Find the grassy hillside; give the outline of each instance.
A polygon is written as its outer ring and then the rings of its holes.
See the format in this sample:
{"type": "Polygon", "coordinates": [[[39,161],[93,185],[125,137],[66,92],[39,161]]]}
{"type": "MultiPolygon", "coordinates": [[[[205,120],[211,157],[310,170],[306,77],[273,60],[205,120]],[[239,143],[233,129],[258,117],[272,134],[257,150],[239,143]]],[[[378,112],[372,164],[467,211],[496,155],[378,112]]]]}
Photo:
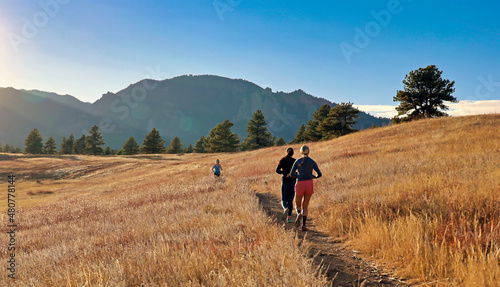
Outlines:
{"type": "MultiPolygon", "coordinates": [[[[259,207],[253,191],[280,193],[280,176],[274,173],[277,162],[284,153],[284,147],[233,154],[211,155],[104,157],[71,156],[53,157],[31,157],[0,154],[2,179],[12,171],[17,177],[18,238],[19,285],[51,286],[56,285],[153,285],[169,283],[173,285],[269,285],[323,286],[327,283],[304,255],[308,244],[301,244],[293,235],[273,225],[259,207]],[[217,156],[224,169],[225,183],[215,183],[209,170],[217,156]]],[[[364,131],[327,142],[309,144],[312,158],[318,162],[324,176],[316,182],[310,213],[312,228],[343,239],[367,258],[391,268],[412,281],[439,286],[498,286],[500,268],[500,114],[430,120],[364,131]]],[[[0,261],[7,261],[6,244],[0,244],[0,261]]],[[[4,223],[0,228],[4,239],[7,228],[4,223]]],[[[7,215],[2,211],[1,221],[7,223],[7,215]]],[[[0,284],[5,285],[7,278],[2,275],[0,284]]],[[[7,202],[3,191],[0,201],[7,202]]],[[[2,272],[8,274],[3,263],[2,272]]]]}
{"type": "MultiPolygon", "coordinates": [[[[346,238],[353,248],[362,251],[365,257],[372,257],[386,266],[397,269],[399,275],[411,279],[410,282],[430,282],[438,286],[500,286],[500,115],[488,115],[430,120],[364,131],[327,142],[310,144],[312,158],[317,161],[324,174],[316,183],[310,215],[317,227],[332,235],[346,238]]],[[[276,162],[283,150],[266,150],[247,155],[258,160],[245,163],[246,168],[240,169],[238,176],[260,175],[255,178],[263,178],[269,185],[260,183],[254,188],[262,190],[270,188],[278,195],[279,178],[272,174],[276,162]]]]}

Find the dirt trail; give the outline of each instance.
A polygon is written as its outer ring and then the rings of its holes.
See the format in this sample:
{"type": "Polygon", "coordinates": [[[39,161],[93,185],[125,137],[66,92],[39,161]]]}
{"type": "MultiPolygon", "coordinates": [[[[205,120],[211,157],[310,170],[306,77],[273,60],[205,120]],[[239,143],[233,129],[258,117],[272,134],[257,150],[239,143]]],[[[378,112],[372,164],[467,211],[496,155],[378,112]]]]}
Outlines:
{"type": "Polygon", "coordinates": [[[283,227],[291,232],[296,232],[301,239],[305,238],[312,246],[308,256],[312,256],[315,264],[323,266],[326,270],[325,274],[329,280],[333,280],[332,286],[340,286],[345,287],[362,286],[366,287],[373,286],[408,286],[404,282],[392,277],[390,273],[386,273],[367,262],[358,257],[355,252],[343,246],[342,242],[316,230],[314,223],[314,219],[307,223],[310,230],[306,232],[298,231],[292,223],[285,223],[281,218],[283,210],[281,206],[280,201],[274,194],[268,193],[255,193],[265,211],[278,225],[283,227]]]}

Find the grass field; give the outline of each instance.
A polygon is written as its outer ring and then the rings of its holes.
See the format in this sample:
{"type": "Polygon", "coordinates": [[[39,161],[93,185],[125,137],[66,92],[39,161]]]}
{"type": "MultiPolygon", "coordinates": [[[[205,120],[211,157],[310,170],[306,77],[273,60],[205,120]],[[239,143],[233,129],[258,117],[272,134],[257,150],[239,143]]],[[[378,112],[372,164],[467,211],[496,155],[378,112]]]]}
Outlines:
{"type": "MultiPolygon", "coordinates": [[[[284,153],[284,147],[240,153],[215,155],[207,154],[112,157],[67,156],[35,157],[0,154],[0,172],[7,188],[7,173],[16,174],[16,219],[18,224],[16,257],[19,261],[16,284],[20,286],[157,286],[225,286],[229,285],[268,286],[326,286],[326,280],[306,256],[307,244],[272,223],[259,206],[254,192],[272,192],[279,196],[280,176],[274,173],[277,162],[284,153]],[[209,171],[216,157],[221,159],[226,181],[215,183],[209,171]]],[[[500,114],[428,120],[364,131],[326,142],[310,143],[311,157],[317,161],[324,176],[315,182],[315,192],[311,204],[310,217],[315,227],[334,237],[342,237],[366,258],[394,270],[412,283],[428,286],[499,286],[500,274],[500,114]]],[[[3,274],[7,274],[7,216],[4,207],[1,218],[0,261],[3,274]]],[[[12,284],[5,275],[0,277],[0,285],[12,284]]],[[[6,191],[1,193],[0,201],[7,202],[6,191]]],[[[293,145],[297,152],[300,145],[293,145]]]]}

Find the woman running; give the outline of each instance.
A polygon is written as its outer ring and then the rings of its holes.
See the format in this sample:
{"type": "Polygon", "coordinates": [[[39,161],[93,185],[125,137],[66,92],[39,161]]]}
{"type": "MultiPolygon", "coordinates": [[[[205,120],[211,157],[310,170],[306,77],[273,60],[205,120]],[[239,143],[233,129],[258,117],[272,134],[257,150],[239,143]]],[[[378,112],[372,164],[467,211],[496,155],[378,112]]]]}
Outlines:
{"type": "Polygon", "coordinates": [[[219,162],[220,162],[219,159],[216,159],[216,163],[212,168],[211,170],[214,172],[214,178],[217,179],[220,177],[222,169],[222,167],[219,162]]]}
{"type": "Polygon", "coordinates": [[[313,179],[320,178],[322,174],[314,160],[309,157],[309,148],[304,144],[300,149],[302,157],[296,160],[293,165],[291,171],[291,176],[298,178],[295,188],[296,188],[296,202],[297,216],[295,224],[298,228],[302,224],[301,231],[307,231],[306,222],[308,214],[308,207],[311,197],[314,192],[313,187],[313,179]],[[312,170],[316,171],[317,176],[313,176],[312,170]]]}
{"type": "Polygon", "coordinates": [[[276,169],[276,173],[282,174],[281,198],[284,211],[282,215],[282,220],[287,219],[288,224],[294,221],[291,218],[292,213],[293,209],[293,201],[295,194],[295,187],[296,179],[290,175],[290,172],[295,160],[292,156],[293,156],[294,152],[293,148],[289,147],[286,150],[286,155],[280,160],[276,169]]]}

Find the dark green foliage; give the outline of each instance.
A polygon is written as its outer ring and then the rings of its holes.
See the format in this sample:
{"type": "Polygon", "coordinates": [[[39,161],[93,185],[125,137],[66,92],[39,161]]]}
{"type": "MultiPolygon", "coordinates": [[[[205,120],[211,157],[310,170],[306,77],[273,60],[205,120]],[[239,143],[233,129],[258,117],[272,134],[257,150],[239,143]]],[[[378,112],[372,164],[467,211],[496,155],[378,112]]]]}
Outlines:
{"type": "Polygon", "coordinates": [[[308,121],[304,131],[302,135],[303,135],[303,137],[304,141],[318,141],[322,138],[322,134],[318,131],[318,127],[319,123],[315,120],[312,119],[308,121]]]}
{"type": "Polygon", "coordinates": [[[149,154],[154,154],[165,153],[166,151],[165,142],[161,137],[158,131],[154,128],[153,129],[148,135],[147,134],[140,149],[142,153],[149,154]]]}
{"type": "Polygon", "coordinates": [[[104,150],[104,155],[112,155],[113,153],[110,147],[108,145],[104,150]]]}
{"type": "Polygon", "coordinates": [[[455,90],[453,87],[456,82],[441,78],[442,72],[435,65],[430,65],[425,68],[420,68],[409,73],[403,81],[404,87],[404,91],[398,90],[397,95],[393,97],[393,101],[401,102],[396,109],[398,113],[397,117],[403,116],[407,120],[411,120],[425,118],[433,118],[447,116],[443,111],[448,110],[448,106],[444,104],[445,101],[452,102],[457,102],[456,98],[452,96],[455,90]]]}
{"type": "Polygon", "coordinates": [[[12,153],[22,153],[22,149],[19,147],[15,147],[14,150],[11,150],[12,153]]]}
{"type": "Polygon", "coordinates": [[[236,134],[231,132],[231,127],[234,125],[227,118],[226,120],[214,127],[210,132],[208,136],[205,141],[205,150],[209,152],[233,152],[237,150],[239,145],[240,139],[236,134]]]}
{"type": "Polygon", "coordinates": [[[43,149],[44,154],[50,154],[50,155],[58,153],[57,152],[57,146],[55,140],[52,138],[54,137],[50,137],[45,144],[44,148],[43,149]]]}
{"type": "Polygon", "coordinates": [[[170,145],[167,149],[167,153],[172,154],[178,154],[182,152],[182,145],[183,145],[179,137],[175,136],[171,141],[170,145]]]}
{"type": "Polygon", "coordinates": [[[73,152],[73,147],[75,139],[74,138],[73,134],[71,134],[67,140],[66,137],[63,137],[62,139],[60,151],[59,153],[62,154],[72,154],[73,152]]]}
{"type": "Polygon", "coordinates": [[[275,146],[282,146],[286,144],[286,141],[282,138],[284,137],[281,137],[276,141],[275,146]]]}
{"type": "Polygon", "coordinates": [[[303,134],[303,141],[318,141],[323,138],[322,132],[318,130],[320,123],[321,123],[325,120],[329,113],[331,109],[331,106],[327,104],[324,104],[313,113],[312,118],[314,118],[309,121],[308,121],[307,125],[303,134]]]}
{"type": "Polygon", "coordinates": [[[306,129],[305,125],[301,125],[296,134],[294,140],[290,143],[302,143],[306,141],[305,139],[305,135],[304,134],[306,129]]]}
{"type": "Polygon", "coordinates": [[[130,137],[125,143],[122,148],[120,153],[118,154],[129,155],[134,155],[139,154],[140,150],[140,147],[136,141],[134,137],[130,137]]]}
{"type": "Polygon", "coordinates": [[[8,153],[12,152],[11,151],[11,148],[9,144],[6,144],[3,149],[3,152],[8,153]]]}
{"type": "Polygon", "coordinates": [[[0,146],[0,152],[3,152],[3,149],[1,143],[0,146]]]}
{"type": "Polygon", "coordinates": [[[266,122],[263,113],[259,110],[257,110],[249,121],[247,125],[247,135],[243,143],[243,150],[252,150],[267,147],[274,146],[274,138],[272,134],[268,131],[266,122]]]}
{"type": "Polygon", "coordinates": [[[319,124],[318,129],[322,135],[322,139],[328,139],[348,134],[357,130],[352,127],[356,124],[356,120],[359,116],[360,111],[358,109],[354,108],[352,103],[341,103],[331,109],[327,117],[319,124]]]}
{"type": "Polygon", "coordinates": [[[73,154],[84,154],[85,150],[86,142],[86,136],[84,135],[82,135],[79,139],[75,140],[74,144],[73,145],[73,154]]]}
{"type": "Polygon", "coordinates": [[[85,148],[85,153],[87,154],[94,155],[98,155],[103,154],[103,150],[101,146],[105,144],[103,138],[99,129],[97,125],[94,125],[89,132],[91,134],[85,138],[86,145],[85,148]]]}
{"type": "Polygon", "coordinates": [[[195,143],[194,150],[195,153],[205,153],[206,151],[206,144],[207,146],[206,140],[204,136],[201,136],[199,140],[195,143]]]}
{"type": "Polygon", "coordinates": [[[190,145],[186,148],[184,152],[187,153],[193,153],[193,148],[191,144],[188,144],[190,145]]]}
{"type": "Polygon", "coordinates": [[[36,129],[37,128],[33,129],[25,140],[25,146],[24,153],[33,154],[42,154],[43,152],[43,140],[38,130],[36,129]]]}

